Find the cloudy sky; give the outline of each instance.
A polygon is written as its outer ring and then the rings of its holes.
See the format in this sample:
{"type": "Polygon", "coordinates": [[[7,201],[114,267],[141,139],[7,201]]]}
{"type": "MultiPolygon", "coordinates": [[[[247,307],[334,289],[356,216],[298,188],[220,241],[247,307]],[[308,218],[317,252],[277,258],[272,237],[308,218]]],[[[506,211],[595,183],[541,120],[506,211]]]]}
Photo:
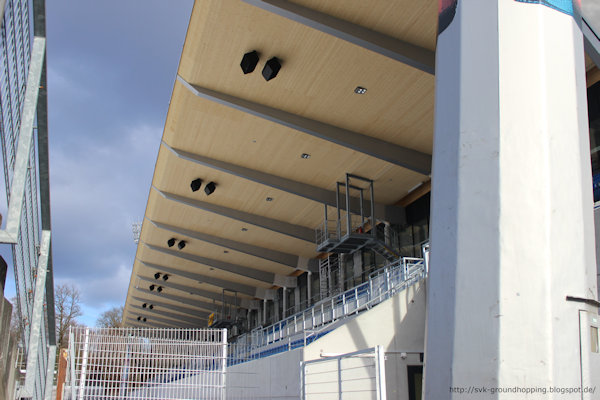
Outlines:
{"type": "MultiPolygon", "coordinates": [[[[109,308],[124,304],[136,247],[132,236],[131,223],[143,217],[157,154],[192,6],[193,0],[55,0],[47,2],[47,34],[51,192],[54,274],[55,284],[72,283],[82,292],[84,316],[79,321],[93,326],[99,314],[109,308]]],[[[14,282],[9,275],[5,296],[14,297],[14,282]]]]}

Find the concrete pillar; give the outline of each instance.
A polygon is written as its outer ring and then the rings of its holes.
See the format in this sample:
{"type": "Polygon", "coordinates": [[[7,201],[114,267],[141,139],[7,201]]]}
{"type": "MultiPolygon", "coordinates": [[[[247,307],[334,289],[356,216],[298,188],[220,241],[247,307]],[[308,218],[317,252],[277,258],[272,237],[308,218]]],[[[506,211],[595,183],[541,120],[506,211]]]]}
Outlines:
{"type": "Polygon", "coordinates": [[[312,272],[310,271],[308,271],[307,280],[308,284],[307,285],[307,301],[309,308],[312,304],[312,272]]]}
{"type": "MultiPolygon", "coordinates": [[[[425,399],[463,399],[468,397],[459,391],[473,387],[529,388],[580,387],[581,380],[579,310],[597,311],[591,304],[597,301],[592,194],[582,34],[571,9],[558,10],[570,2],[550,0],[543,4],[510,0],[442,0],[436,58],[436,93],[432,204],[431,259],[429,276],[425,384],[425,399]],[[567,296],[588,299],[588,303],[567,300],[567,296]]],[[[497,393],[487,398],[502,399],[555,397],[497,393]]]]}
{"type": "Polygon", "coordinates": [[[267,300],[265,299],[263,299],[263,306],[262,321],[262,325],[264,326],[266,325],[267,317],[267,300]]]}
{"type": "Polygon", "coordinates": [[[339,257],[339,281],[340,291],[344,292],[345,288],[345,279],[346,281],[345,273],[347,262],[347,254],[340,254],[339,257]]]}
{"type": "Polygon", "coordinates": [[[277,292],[274,298],[274,309],[275,321],[277,321],[281,320],[280,307],[280,299],[278,295],[278,293],[277,292]]]}
{"type": "Polygon", "coordinates": [[[362,255],[361,251],[358,251],[353,254],[353,264],[354,278],[358,278],[361,277],[363,270],[362,255]]]}
{"type": "Polygon", "coordinates": [[[294,290],[294,310],[296,313],[300,311],[300,288],[298,285],[294,290]]]}
{"type": "Polygon", "coordinates": [[[282,317],[283,319],[287,317],[287,306],[288,308],[287,301],[287,289],[288,288],[284,287],[282,289],[282,297],[283,301],[282,312],[282,317]]]}

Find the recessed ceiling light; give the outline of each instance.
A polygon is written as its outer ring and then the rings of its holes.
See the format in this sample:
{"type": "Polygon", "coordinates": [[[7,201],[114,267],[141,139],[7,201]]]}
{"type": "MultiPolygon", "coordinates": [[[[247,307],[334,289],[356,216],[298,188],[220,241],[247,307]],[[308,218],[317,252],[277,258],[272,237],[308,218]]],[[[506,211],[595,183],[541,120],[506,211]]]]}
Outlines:
{"type": "Polygon", "coordinates": [[[173,247],[175,244],[176,243],[176,239],[174,238],[172,238],[167,241],[168,247],[173,247]]]}
{"type": "Polygon", "coordinates": [[[269,202],[273,201],[273,198],[272,197],[268,197],[267,196],[266,201],[269,202]]]}
{"type": "Polygon", "coordinates": [[[163,280],[166,281],[169,279],[169,275],[167,274],[166,273],[163,277],[163,280]]]}
{"type": "Polygon", "coordinates": [[[302,153],[301,158],[304,159],[308,159],[312,156],[310,154],[306,153],[302,153]]]}
{"type": "Polygon", "coordinates": [[[248,229],[244,227],[240,229],[242,230],[240,231],[244,232],[248,231],[248,229]]]}
{"type": "Polygon", "coordinates": [[[363,87],[357,86],[354,90],[355,93],[358,94],[365,94],[367,91],[367,89],[363,87]]]}
{"type": "Polygon", "coordinates": [[[186,245],[186,241],[182,240],[178,243],[178,247],[181,251],[186,245]]]}
{"type": "Polygon", "coordinates": [[[158,291],[156,292],[160,292],[158,293],[162,292],[163,289],[162,286],[159,286],[156,290],[158,291]]]}
{"type": "Polygon", "coordinates": [[[152,310],[154,307],[152,304],[147,307],[152,310]]]}
{"type": "Polygon", "coordinates": [[[152,291],[154,290],[156,286],[153,284],[149,286],[149,290],[152,291]]]}
{"type": "Polygon", "coordinates": [[[228,254],[230,252],[228,250],[224,250],[223,252],[224,254],[228,254]]]}
{"type": "Polygon", "coordinates": [[[212,271],[215,269],[212,267],[210,267],[209,270],[212,271]]]}
{"type": "Polygon", "coordinates": [[[145,303],[141,306],[144,308],[148,307],[147,306],[147,303],[145,303]]]}
{"type": "Polygon", "coordinates": [[[154,274],[154,278],[157,279],[159,279],[161,276],[162,275],[158,272],[154,274]]]}

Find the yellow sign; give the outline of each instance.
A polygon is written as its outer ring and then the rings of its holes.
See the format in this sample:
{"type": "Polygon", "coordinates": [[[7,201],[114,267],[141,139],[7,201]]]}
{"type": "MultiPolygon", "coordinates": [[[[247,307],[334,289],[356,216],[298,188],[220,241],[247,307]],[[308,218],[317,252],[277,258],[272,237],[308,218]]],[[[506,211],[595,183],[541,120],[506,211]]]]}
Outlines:
{"type": "Polygon", "coordinates": [[[213,313],[211,313],[208,318],[208,327],[212,326],[214,322],[215,314],[213,313]]]}

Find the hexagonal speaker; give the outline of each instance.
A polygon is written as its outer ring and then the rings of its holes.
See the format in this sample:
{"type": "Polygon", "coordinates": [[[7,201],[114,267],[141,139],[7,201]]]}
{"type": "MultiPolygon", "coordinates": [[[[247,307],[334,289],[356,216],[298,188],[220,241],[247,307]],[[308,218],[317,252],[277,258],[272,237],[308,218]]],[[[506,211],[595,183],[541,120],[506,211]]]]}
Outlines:
{"type": "Polygon", "coordinates": [[[210,195],[211,194],[215,191],[216,187],[216,185],[214,182],[210,182],[205,186],[204,190],[206,195],[210,195]]]}
{"type": "Polygon", "coordinates": [[[259,60],[259,56],[257,52],[257,51],[254,50],[245,54],[244,55],[240,64],[242,71],[246,74],[250,73],[254,71],[259,60]]]}
{"type": "Polygon", "coordinates": [[[190,185],[192,191],[195,192],[199,190],[201,186],[202,182],[203,181],[199,178],[193,180],[190,185]]]}
{"type": "Polygon", "coordinates": [[[281,68],[281,63],[275,56],[267,61],[262,71],[262,74],[265,80],[268,81],[276,77],[278,73],[281,68]]]}

